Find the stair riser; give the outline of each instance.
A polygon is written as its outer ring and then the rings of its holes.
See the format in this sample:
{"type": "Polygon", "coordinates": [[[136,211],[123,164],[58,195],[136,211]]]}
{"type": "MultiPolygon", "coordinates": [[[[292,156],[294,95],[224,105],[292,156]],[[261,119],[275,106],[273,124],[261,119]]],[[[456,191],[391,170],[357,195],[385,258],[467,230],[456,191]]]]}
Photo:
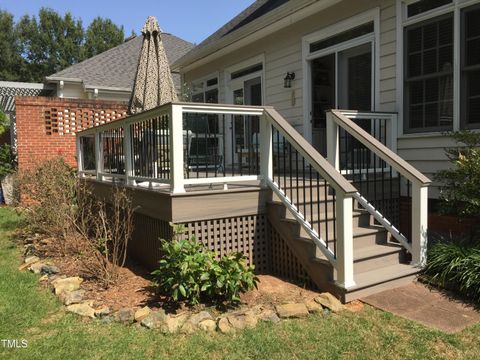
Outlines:
{"type": "MultiPolygon", "coordinates": [[[[362,226],[367,226],[371,225],[371,216],[367,212],[362,214],[354,214],[352,221],[354,228],[362,226]]],[[[329,231],[333,233],[333,217],[334,219],[333,213],[328,213],[326,216],[325,213],[321,212],[320,219],[319,223],[321,228],[325,228],[324,227],[327,222],[329,225],[329,231]]],[[[295,219],[294,215],[288,210],[285,215],[285,219],[295,219]]],[[[316,220],[315,225],[319,224],[318,223],[318,213],[314,210],[313,214],[316,220]]],[[[310,210],[311,209],[307,209],[307,213],[306,215],[307,219],[311,219],[310,210]]]]}
{"type": "Polygon", "coordinates": [[[382,267],[390,265],[394,263],[398,263],[402,261],[402,256],[401,251],[396,252],[398,253],[389,254],[368,259],[357,261],[354,262],[354,274],[365,272],[372,270],[378,269],[380,272],[382,267]]]}
{"type": "Polygon", "coordinates": [[[370,246],[377,244],[384,244],[387,242],[387,238],[388,234],[386,231],[381,231],[371,234],[354,237],[353,243],[354,245],[354,251],[365,247],[370,246]]]}

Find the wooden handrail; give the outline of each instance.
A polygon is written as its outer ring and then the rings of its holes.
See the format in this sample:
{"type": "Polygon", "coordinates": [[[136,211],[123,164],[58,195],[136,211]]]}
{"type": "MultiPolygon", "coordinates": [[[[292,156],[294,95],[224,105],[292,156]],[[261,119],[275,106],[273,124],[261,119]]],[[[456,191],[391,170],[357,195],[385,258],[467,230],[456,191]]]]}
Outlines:
{"type": "Polygon", "coordinates": [[[275,128],[280,131],[285,138],[295,145],[297,151],[298,151],[309,161],[311,166],[321,174],[324,179],[328,181],[331,186],[337,191],[341,191],[345,194],[353,194],[357,193],[357,189],[331,165],[325,158],[321,156],[315,148],[301,135],[273,108],[265,108],[265,112],[269,117],[275,128]]]}
{"type": "Polygon", "coordinates": [[[371,135],[338,110],[330,110],[336,123],[369,149],[403,175],[410,181],[418,183],[422,186],[430,185],[431,180],[379,141],[371,136],[371,135]]]}

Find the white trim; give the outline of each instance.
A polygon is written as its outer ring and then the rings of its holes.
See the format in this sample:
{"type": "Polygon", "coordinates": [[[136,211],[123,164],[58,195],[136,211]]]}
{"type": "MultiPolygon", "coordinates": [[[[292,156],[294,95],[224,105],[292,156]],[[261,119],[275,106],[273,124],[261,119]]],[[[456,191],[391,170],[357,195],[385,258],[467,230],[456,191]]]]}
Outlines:
{"type": "MultiPolygon", "coordinates": [[[[338,52],[357,46],[369,43],[369,41],[372,45],[372,64],[373,68],[372,75],[372,111],[379,109],[380,103],[380,50],[381,46],[380,41],[380,8],[376,7],[369,10],[336,23],[330,26],[318,30],[302,37],[303,96],[303,135],[308,142],[312,143],[313,139],[312,111],[311,75],[311,61],[317,58],[330,54],[336,54],[336,63],[338,65],[338,52]],[[372,21],[374,25],[374,30],[372,34],[368,34],[343,42],[322,50],[310,54],[310,44],[336,35],[337,34],[367,23],[372,21]]],[[[335,81],[338,85],[338,67],[336,64],[335,68],[335,81]]],[[[338,94],[336,94],[335,105],[337,108],[338,94]]]]}

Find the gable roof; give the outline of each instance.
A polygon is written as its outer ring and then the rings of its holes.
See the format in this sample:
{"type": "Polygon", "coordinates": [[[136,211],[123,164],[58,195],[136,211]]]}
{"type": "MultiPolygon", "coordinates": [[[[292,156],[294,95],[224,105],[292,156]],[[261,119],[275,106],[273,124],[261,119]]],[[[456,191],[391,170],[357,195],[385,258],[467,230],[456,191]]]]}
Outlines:
{"type": "Polygon", "coordinates": [[[203,41],[197,46],[173,64],[171,66],[174,71],[184,71],[200,65],[226,54],[234,49],[243,46],[301,20],[333,5],[343,0],[257,0],[250,6],[224,25],[218,30],[203,41]]]}
{"type": "MultiPolygon", "coordinates": [[[[131,90],[133,85],[143,38],[142,36],[137,36],[115,47],[51,75],[45,78],[47,82],[65,80],[63,81],[83,82],[84,86],[88,88],[114,88],[120,90],[131,90]]],[[[193,44],[168,33],[162,33],[162,39],[170,65],[184,55],[194,47],[193,44]]]]}

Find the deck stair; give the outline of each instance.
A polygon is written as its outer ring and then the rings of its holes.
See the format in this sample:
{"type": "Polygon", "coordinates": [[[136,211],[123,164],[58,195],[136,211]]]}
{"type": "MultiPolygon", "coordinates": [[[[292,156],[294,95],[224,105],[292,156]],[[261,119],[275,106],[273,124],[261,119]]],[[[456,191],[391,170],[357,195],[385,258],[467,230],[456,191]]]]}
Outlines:
{"type": "MultiPolygon", "coordinates": [[[[334,268],[312,240],[308,234],[278,197],[274,194],[268,205],[268,217],[275,230],[279,233],[300,262],[313,281],[319,288],[328,290],[336,295],[345,303],[385,289],[402,285],[411,281],[420,270],[416,267],[409,265],[408,255],[403,247],[394,241],[388,232],[383,226],[376,224],[372,216],[355,201],[353,207],[354,280],[357,285],[347,290],[335,285],[336,273],[334,268]]],[[[333,251],[335,241],[333,201],[333,197],[320,190],[320,195],[313,189],[305,188],[305,205],[302,190],[298,188],[299,200],[295,188],[291,200],[310,215],[321,220],[320,229],[320,234],[323,239],[329,239],[329,246],[333,251]],[[315,192],[310,197],[310,190],[315,192]],[[317,216],[319,211],[324,214],[317,216]]]]}

